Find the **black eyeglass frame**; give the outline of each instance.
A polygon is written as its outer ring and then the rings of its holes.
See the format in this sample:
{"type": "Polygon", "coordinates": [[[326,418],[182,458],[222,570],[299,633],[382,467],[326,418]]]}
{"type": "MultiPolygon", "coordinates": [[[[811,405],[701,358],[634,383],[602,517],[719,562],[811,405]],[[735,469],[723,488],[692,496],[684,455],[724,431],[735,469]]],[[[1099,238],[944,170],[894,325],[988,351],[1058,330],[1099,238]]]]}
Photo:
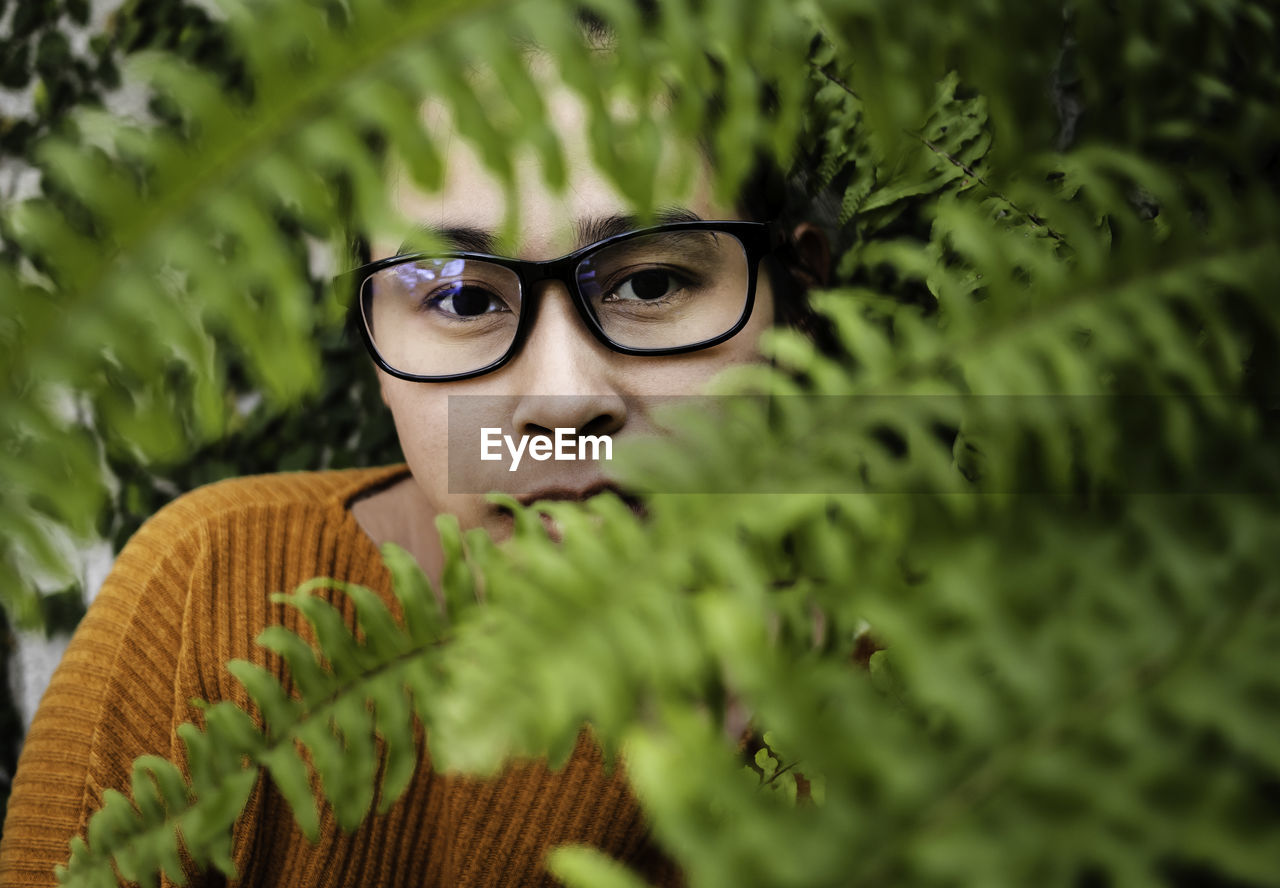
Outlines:
{"type": "Polygon", "coordinates": [[[355,298],[359,300],[360,331],[368,352],[378,367],[392,376],[408,381],[425,383],[459,381],[496,371],[516,357],[527,339],[537,316],[542,292],[533,285],[555,279],[564,284],[579,316],[596,339],[611,350],[627,355],[656,357],[683,354],[712,347],[728,340],[741,331],[751,316],[754,306],[760,261],[782,243],[775,225],[770,222],[727,220],[679,222],[626,232],[598,241],[558,258],[540,261],[526,260],[468,251],[426,252],[398,255],[371,262],[338,278],[356,291],[355,298]],[[595,252],[635,238],[675,231],[709,231],[733,236],[743,247],[748,266],[747,292],[740,318],[729,330],[712,338],[681,346],[658,348],[635,348],[621,345],[610,339],[590,309],[575,276],[578,266],[595,252]],[[368,302],[372,296],[368,283],[375,273],[394,266],[425,259],[471,259],[497,265],[515,273],[520,284],[521,306],[517,326],[510,345],[498,359],[476,370],[446,375],[418,375],[399,370],[388,363],[379,352],[370,330],[368,302]]]}

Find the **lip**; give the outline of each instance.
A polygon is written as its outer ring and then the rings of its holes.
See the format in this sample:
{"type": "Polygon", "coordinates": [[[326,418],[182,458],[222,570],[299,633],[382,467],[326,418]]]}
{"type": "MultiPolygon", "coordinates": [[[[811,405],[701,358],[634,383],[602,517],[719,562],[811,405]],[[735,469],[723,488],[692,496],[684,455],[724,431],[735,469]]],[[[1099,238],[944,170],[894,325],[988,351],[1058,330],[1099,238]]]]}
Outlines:
{"type": "Polygon", "coordinates": [[[574,488],[562,486],[553,486],[518,495],[516,499],[521,505],[526,507],[537,501],[563,501],[582,502],[601,493],[612,492],[636,515],[642,518],[648,514],[643,501],[638,497],[624,490],[614,483],[606,481],[600,481],[581,488],[574,488]]]}
{"type": "Polygon", "coordinates": [[[600,481],[582,488],[572,488],[564,486],[553,486],[518,495],[516,499],[523,506],[527,506],[536,501],[582,501],[606,491],[611,491],[622,497],[623,493],[617,486],[605,481],[600,481]]]}

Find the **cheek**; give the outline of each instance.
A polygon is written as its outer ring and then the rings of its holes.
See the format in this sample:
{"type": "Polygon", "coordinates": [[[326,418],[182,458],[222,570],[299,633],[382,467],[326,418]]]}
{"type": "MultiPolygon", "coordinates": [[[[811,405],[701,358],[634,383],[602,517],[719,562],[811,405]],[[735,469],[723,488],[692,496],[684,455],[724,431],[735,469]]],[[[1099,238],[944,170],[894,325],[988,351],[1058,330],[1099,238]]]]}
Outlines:
{"type": "Polygon", "coordinates": [[[436,434],[444,437],[443,424],[447,417],[447,397],[433,391],[431,386],[409,382],[382,375],[381,386],[383,400],[391,411],[406,454],[412,449],[417,450],[429,445],[436,434]]]}
{"type": "Polygon", "coordinates": [[[432,387],[384,377],[382,384],[383,399],[391,411],[404,456],[420,485],[427,492],[433,468],[444,463],[442,457],[447,451],[447,398],[431,392],[432,387]]]}
{"type": "Polygon", "coordinates": [[[384,376],[380,380],[383,398],[391,411],[402,451],[417,484],[431,508],[438,511],[448,507],[448,397],[431,386],[408,382],[384,376]]]}
{"type": "Polygon", "coordinates": [[[503,400],[455,383],[435,385],[408,382],[379,374],[383,398],[391,411],[402,451],[421,495],[420,502],[424,510],[421,523],[429,528],[438,514],[454,515],[463,529],[483,527],[497,539],[503,539],[510,531],[510,518],[488,502],[470,468],[476,462],[463,459],[450,468],[450,418],[461,435],[471,435],[466,446],[452,445],[460,454],[478,453],[478,445],[473,441],[482,425],[503,425],[503,400]],[[454,397],[452,408],[450,395],[460,396],[486,394],[486,397],[454,397]],[[460,492],[450,493],[451,486],[460,492]]]}
{"type": "Polygon", "coordinates": [[[636,359],[644,362],[643,372],[629,376],[629,388],[635,394],[660,398],[676,395],[695,395],[705,392],[709,383],[718,374],[736,365],[762,361],[758,343],[761,335],[773,326],[775,319],[774,301],[767,281],[762,279],[758,284],[755,303],[749,320],[739,333],[724,343],[709,349],[672,357],[636,359]]]}

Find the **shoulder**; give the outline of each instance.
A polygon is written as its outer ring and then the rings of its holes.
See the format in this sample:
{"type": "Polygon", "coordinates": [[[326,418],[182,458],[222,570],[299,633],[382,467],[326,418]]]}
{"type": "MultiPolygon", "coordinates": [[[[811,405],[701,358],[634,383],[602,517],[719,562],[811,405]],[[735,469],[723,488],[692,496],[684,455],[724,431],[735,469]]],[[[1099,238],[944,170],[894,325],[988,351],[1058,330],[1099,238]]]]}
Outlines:
{"type": "Polygon", "coordinates": [[[157,547],[167,550],[187,548],[217,528],[241,525],[246,522],[292,523],[304,516],[340,522],[352,501],[398,480],[408,474],[405,465],[315,472],[294,472],[242,477],[212,483],[179,496],[146,521],[121,553],[122,558],[131,557],[138,548],[144,550],[149,561],[155,556],[157,547]]]}
{"type": "Polygon", "coordinates": [[[232,479],[207,485],[178,497],[145,522],[121,552],[99,596],[124,598],[132,611],[141,599],[156,604],[166,599],[186,599],[193,581],[218,579],[210,573],[236,578],[230,587],[242,587],[242,581],[262,573],[262,583],[281,584],[293,579],[274,568],[286,566],[304,580],[324,572],[335,560],[342,561],[368,546],[347,509],[350,501],[404,477],[407,470],[403,465],[369,469],[275,474],[232,479]]]}
{"type": "Polygon", "coordinates": [[[352,500],[404,477],[408,470],[401,465],[374,468],[313,472],[293,472],[235,478],[207,485],[180,496],[161,510],[143,526],[143,532],[169,531],[173,532],[246,513],[295,508],[344,511],[352,500]]]}

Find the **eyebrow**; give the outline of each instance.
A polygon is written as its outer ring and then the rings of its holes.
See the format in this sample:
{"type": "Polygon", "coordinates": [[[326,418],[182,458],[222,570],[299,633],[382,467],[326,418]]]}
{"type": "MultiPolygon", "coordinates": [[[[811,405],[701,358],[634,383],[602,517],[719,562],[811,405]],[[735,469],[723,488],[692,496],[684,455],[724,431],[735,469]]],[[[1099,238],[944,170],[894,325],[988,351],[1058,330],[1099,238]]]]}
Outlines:
{"type": "MultiPolygon", "coordinates": [[[[576,226],[577,248],[635,230],[641,225],[638,217],[631,215],[614,215],[614,216],[590,218],[577,221],[576,226]]],[[[688,209],[679,207],[668,207],[655,212],[656,224],[663,225],[685,222],[694,222],[703,221],[700,216],[688,209]]]]}
{"type": "MultiPolygon", "coordinates": [[[[439,242],[455,250],[468,252],[493,253],[495,249],[496,239],[492,232],[472,227],[452,227],[442,228],[427,224],[418,227],[422,235],[439,242]]],[[[402,254],[417,251],[413,244],[407,241],[399,247],[398,252],[402,254]]]]}
{"type": "MultiPolygon", "coordinates": [[[[493,231],[474,227],[462,226],[439,227],[430,225],[421,225],[418,230],[425,236],[436,239],[452,249],[467,252],[495,254],[497,238],[493,231]]],[[[640,224],[638,216],[627,214],[581,218],[575,222],[576,249],[637,229],[640,224]]],[[[654,216],[655,224],[664,225],[685,222],[700,222],[703,218],[691,210],[681,207],[668,207],[657,211],[654,216]]],[[[399,247],[398,253],[414,252],[414,247],[407,241],[399,247]]]]}

